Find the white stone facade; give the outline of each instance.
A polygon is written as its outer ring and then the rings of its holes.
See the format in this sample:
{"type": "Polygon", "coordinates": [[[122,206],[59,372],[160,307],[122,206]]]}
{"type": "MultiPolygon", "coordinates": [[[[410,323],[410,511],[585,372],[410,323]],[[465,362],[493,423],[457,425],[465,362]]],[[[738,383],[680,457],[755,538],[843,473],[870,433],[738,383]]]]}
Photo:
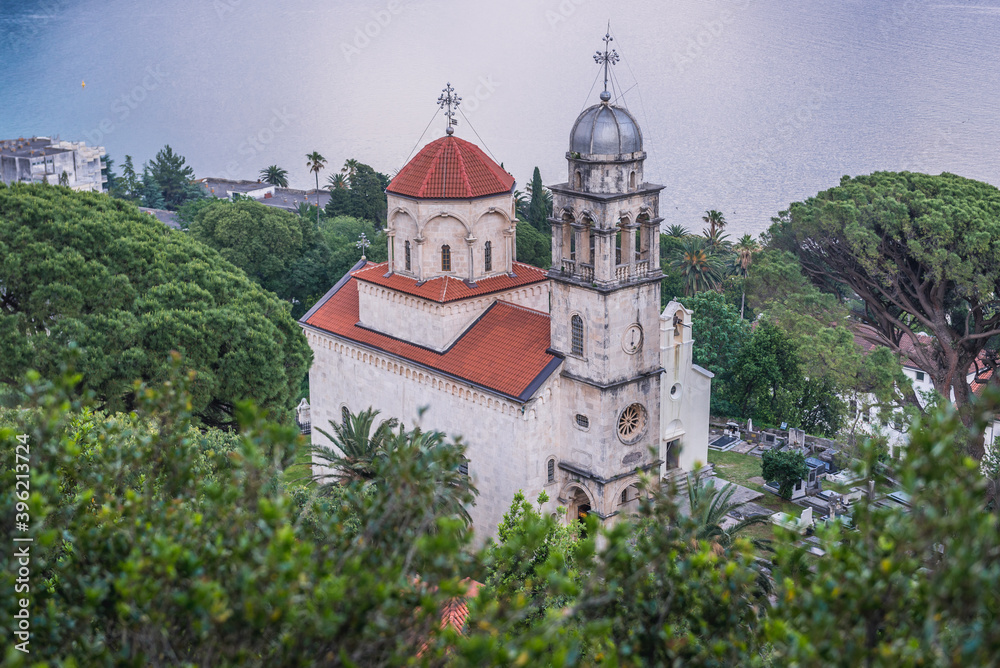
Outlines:
{"type": "MultiPolygon", "coordinates": [[[[483,279],[512,274],[515,269],[516,225],[513,191],[468,198],[425,198],[388,192],[388,265],[366,278],[363,272],[339,289],[357,290],[358,321],[338,335],[302,321],[315,358],[310,373],[312,424],[319,429],[340,418],[343,408],[357,412],[370,406],[412,427],[421,411],[420,426],[463,438],[478,499],[470,510],[479,543],[492,534],[519,489],[531,500],[544,490],[550,498],[543,510],[572,520],[587,512],[610,524],[637,507],[638,483],[644,475],[655,483],[674,466],[689,470],[707,458],[711,373],[692,364],[691,313],[674,301],[660,313],[659,194],[662,187],[644,182],[641,133],[628,112],[608,104],[586,110],[590,135],[571,138],[571,146],[603,147],[601,154],[567,152],[570,182],[553,186],[552,267],[546,279],[453,301],[426,287],[427,282],[446,276],[470,291],[483,279]],[[498,300],[547,313],[547,324],[532,313],[535,337],[514,345],[515,333],[525,333],[517,308],[502,316],[510,326],[486,345],[543,355],[552,361],[520,390],[507,395],[415,362],[404,353],[392,353],[352,338],[358,328],[394,338],[390,348],[399,340],[445,356],[498,300]],[[630,149],[617,156],[602,151],[611,145],[630,149]]],[[[426,192],[416,188],[438,174],[415,159],[407,167],[406,193],[426,192]]],[[[506,368],[475,367],[480,379],[507,374],[506,368]]],[[[482,173],[503,173],[493,162],[482,173]]],[[[315,443],[326,440],[314,429],[315,443]]]]}

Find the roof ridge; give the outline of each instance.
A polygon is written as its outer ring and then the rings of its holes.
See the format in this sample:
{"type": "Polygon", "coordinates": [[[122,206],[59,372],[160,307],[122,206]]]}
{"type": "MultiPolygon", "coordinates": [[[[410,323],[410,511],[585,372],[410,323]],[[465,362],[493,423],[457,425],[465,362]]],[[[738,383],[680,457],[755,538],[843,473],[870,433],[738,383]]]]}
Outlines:
{"type": "Polygon", "coordinates": [[[496,304],[507,306],[527,312],[535,314],[541,315],[547,318],[551,318],[550,314],[540,310],[532,308],[497,298],[495,301],[496,304]]]}
{"type": "Polygon", "coordinates": [[[464,157],[459,144],[455,144],[455,150],[456,158],[458,162],[460,179],[461,178],[464,184],[467,196],[471,197],[473,192],[465,162],[464,157]]]}
{"type": "Polygon", "coordinates": [[[428,184],[437,170],[437,162],[441,155],[445,149],[443,143],[437,150],[434,155],[430,157],[430,166],[425,177],[421,183],[418,193],[422,196],[427,187],[428,184]]]}

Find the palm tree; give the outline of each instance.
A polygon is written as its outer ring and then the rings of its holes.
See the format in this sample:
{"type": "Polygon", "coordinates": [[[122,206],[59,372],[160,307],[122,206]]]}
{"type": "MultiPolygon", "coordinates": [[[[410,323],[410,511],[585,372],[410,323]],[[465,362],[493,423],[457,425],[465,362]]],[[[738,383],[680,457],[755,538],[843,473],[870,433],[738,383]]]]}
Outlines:
{"type": "Polygon", "coordinates": [[[330,190],[338,190],[347,188],[347,182],[343,174],[337,173],[329,176],[327,181],[328,185],[326,187],[330,190]]]}
{"type": "MultiPolygon", "coordinates": [[[[712,483],[707,485],[702,479],[689,475],[688,491],[691,516],[699,527],[696,534],[696,539],[712,542],[724,549],[731,547],[735,538],[748,527],[766,523],[770,520],[768,515],[757,515],[745,518],[724,529],[721,525],[724,518],[741,504],[732,502],[732,498],[738,487],[728,482],[719,489],[712,483]]],[[[752,541],[757,547],[763,547],[767,544],[756,539],[752,541]]]]}
{"type": "Polygon", "coordinates": [[[720,231],[726,227],[727,223],[722,213],[716,210],[707,210],[705,216],[702,217],[702,220],[709,225],[709,231],[705,236],[712,236],[716,231],[720,231]]]}
{"type": "Polygon", "coordinates": [[[729,240],[729,235],[723,233],[721,227],[713,232],[707,229],[703,231],[706,246],[714,253],[725,255],[731,252],[731,248],[732,244],[729,240]]]}
{"type": "Polygon", "coordinates": [[[686,237],[690,236],[690,232],[683,226],[678,224],[674,224],[669,227],[665,233],[665,235],[673,238],[682,239],[686,237]]]}
{"type": "Polygon", "coordinates": [[[393,431],[399,424],[395,418],[383,421],[373,431],[373,426],[380,411],[370,408],[354,414],[345,409],[343,422],[329,422],[334,434],[318,429],[316,430],[332,442],[334,447],[319,445],[313,448],[313,460],[333,472],[322,474],[314,474],[313,479],[322,486],[333,484],[347,484],[354,481],[375,482],[377,478],[379,460],[384,458],[394,436],[393,431]]]}
{"type": "Polygon", "coordinates": [[[316,180],[317,202],[317,226],[319,225],[320,213],[318,203],[318,190],[319,192],[318,177],[319,171],[325,168],[326,160],[322,155],[315,151],[306,155],[307,159],[307,167],[314,173],[316,180]]]}
{"type": "Polygon", "coordinates": [[[684,239],[671,260],[670,266],[679,272],[684,282],[685,295],[690,296],[700,291],[717,288],[722,279],[723,263],[706,245],[705,238],[693,236],[684,239]]]}
{"type": "Polygon", "coordinates": [[[349,184],[355,176],[360,163],[355,159],[346,159],[341,171],[349,184]]]}
{"type": "Polygon", "coordinates": [[[261,180],[274,186],[288,188],[288,179],[287,181],[288,172],[276,165],[272,165],[260,170],[259,175],[261,180]]]}
{"type": "Polygon", "coordinates": [[[744,316],[745,300],[745,282],[748,275],[748,270],[752,263],[754,255],[762,249],[755,239],[749,234],[744,234],[733,247],[735,255],[735,268],[737,273],[742,277],[744,282],[741,299],[741,306],[740,315],[742,320],[744,316]]]}

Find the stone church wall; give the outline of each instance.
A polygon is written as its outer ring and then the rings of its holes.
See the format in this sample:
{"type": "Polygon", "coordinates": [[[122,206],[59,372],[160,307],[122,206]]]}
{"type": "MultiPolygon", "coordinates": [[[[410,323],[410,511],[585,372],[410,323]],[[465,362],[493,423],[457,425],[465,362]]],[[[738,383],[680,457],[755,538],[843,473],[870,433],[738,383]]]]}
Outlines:
{"type": "Polygon", "coordinates": [[[388,335],[437,350],[444,350],[497,300],[504,301],[548,313],[548,284],[544,282],[504,292],[444,304],[434,301],[426,300],[362,281],[357,281],[359,294],[359,309],[362,325],[388,335]]]}
{"type": "Polygon", "coordinates": [[[342,406],[355,413],[372,405],[385,417],[397,417],[410,429],[417,424],[419,408],[427,407],[418,423],[424,430],[440,430],[451,436],[461,435],[466,446],[470,476],[480,495],[470,512],[476,531],[476,544],[482,544],[495,530],[519,488],[532,500],[543,489],[546,457],[552,449],[553,417],[556,413],[558,374],[554,374],[538,391],[534,398],[523,404],[397,358],[347,342],[311,328],[305,328],[306,335],[314,354],[310,375],[313,444],[330,444],[315,428],[328,430],[329,421],[340,421],[342,406]]]}

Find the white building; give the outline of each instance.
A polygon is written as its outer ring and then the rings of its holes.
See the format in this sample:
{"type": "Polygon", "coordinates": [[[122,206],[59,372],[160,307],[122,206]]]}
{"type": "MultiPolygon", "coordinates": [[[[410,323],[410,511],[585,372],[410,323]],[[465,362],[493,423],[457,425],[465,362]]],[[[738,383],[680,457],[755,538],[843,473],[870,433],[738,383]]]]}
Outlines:
{"type": "MultiPolygon", "coordinates": [[[[850,400],[851,419],[856,420],[858,432],[864,434],[880,433],[885,435],[891,452],[906,445],[909,439],[909,427],[901,410],[896,410],[890,419],[883,421],[874,397],[863,395],[850,400]]],[[[922,407],[926,405],[930,398],[936,391],[928,373],[918,367],[910,358],[909,351],[913,350],[914,344],[907,335],[899,342],[904,356],[900,361],[904,374],[909,378],[918,401],[922,407]]],[[[965,378],[974,395],[980,395],[992,376],[992,372],[987,371],[977,379],[976,368],[970,368],[965,378]]],[[[861,326],[861,334],[855,334],[855,341],[866,353],[874,350],[877,344],[873,342],[878,336],[875,331],[861,326]]],[[[989,452],[996,435],[1000,435],[1000,419],[996,419],[992,424],[987,426],[984,434],[986,448],[989,452]]],[[[916,335],[921,344],[929,344],[933,339],[927,334],[920,333],[916,335]]],[[[954,403],[954,390],[949,398],[954,403]]]]}
{"type": "Polygon", "coordinates": [[[682,470],[707,461],[710,373],[692,364],[691,312],[674,301],[660,314],[659,225],[659,186],[644,182],[642,132],[628,111],[610,104],[607,92],[573,124],[568,153],[568,181],[551,187],[554,198],[552,268],[548,272],[516,261],[515,179],[473,144],[449,134],[426,145],[396,176],[387,189],[389,261],[381,264],[361,262],[332,288],[300,321],[315,355],[310,374],[312,424],[318,427],[370,406],[411,426],[424,406],[421,427],[462,436],[467,446],[468,472],[481,495],[470,512],[480,540],[493,533],[519,488],[531,499],[545,489],[550,499],[545,510],[566,509],[566,521],[590,512],[606,523],[636,507],[640,474],[657,479],[679,466],[682,470]]]}
{"type": "Polygon", "coordinates": [[[74,190],[99,192],[105,189],[106,178],[102,172],[105,153],[104,147],[89,147],[83,142],[53,141],[46,136],[0,141],[0,180],[8,184],[18,182],[58,184],[64,173],[68,186],[74,190]]]}

